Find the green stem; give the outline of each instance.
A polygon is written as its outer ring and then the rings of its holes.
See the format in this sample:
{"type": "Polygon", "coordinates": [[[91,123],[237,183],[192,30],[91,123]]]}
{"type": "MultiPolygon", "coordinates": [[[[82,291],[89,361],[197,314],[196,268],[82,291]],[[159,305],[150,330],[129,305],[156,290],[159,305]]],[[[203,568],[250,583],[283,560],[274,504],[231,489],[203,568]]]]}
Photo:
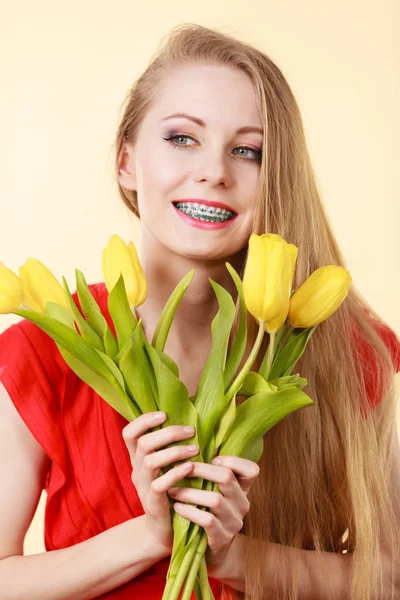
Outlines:
{"type": "MultiPolygon", "coordinates": [[[[201,538],[186,578],[185,584],[181,600],[190,600],[201,562],[204,557],[205,552],[207,548],[208,541],[206,531],[202,530],[201,538]]],[[[201,592],[203,598],[205,592],[204,587],[209,588],[209,583],[207,577],[207,581],[201,583],[201,592]]]]}
{"type": "MultiPolygon", "coordinates": [[[[196,583],[202,561],[205,563],[205,554],[208,542],[205,530],[202,527],[197,533],[194,539],[195,540],[197,536],[201,536],[199,542],[196,547],[192,562],[187,569],[186,566],[179,565],[175,572],[180,581],[183,581],[182,576],[182,569],[185,569],[183,577],[186,579],[181,600],[185,599],[188,592],[190,594],[186,597],[190,599],[191,595],[196,583]]],[[[205,581],[203,578],[200,589],[201,600],[215,600],[208,581],[208,576],[205,581]]],[[[218,484],[215,483],[208,480],[202,480],[202,488],[205,482],[205,489],[208,491],[219,491],[218,484]]],[[[191,521],[189,529],[186,535],[186,540],[188,540],[190,536],[190,527],[195,524],[191,521]]],[[[198,508],[201,510],[207,511],[207,507],[199,506],[198,508]]],[[[168,595],[168,600],[171,598],[168,595]]]]}
{"type": "Polygon", "coordinates": [[[274,354],[274,348],[275,342],[276,332],[271,332],[270,335],[270,340],[268,345],[266,366],[265,377],[266,381],[267,380],[271,369],[272,362],[274,354]]]}
{"type": "Polygon", "coordinates": [[[203,592],[203,596],[202,600],[214,600],[214,596],[208,579],[207,564],[204,556],[200,564],[199,574],[199,578],[201,589],[205,594],[205,596],[203,592]]]}
{"type": "Polygon", "coordinates": [[[196,600],[203,600],[201,589],[199,576],[198,575],[194,586],[194,590],[196,598],[196,600]]]}
{"type": "Polygon", "coordinates": [[[260,321],[259,328],[256,340],[252,350],[242,369],[237,376],[226,393],[225,397],[227,403],[231,399],[241,386],[247,374],[250,370],[253,363],[256,357],[262,342],[264,334],[264,321],[260,321]]]}
{"type": "Polygon", "coordinates": [[[283,338],[280,343],[280,347],[283,348],[285,345],[289,337],[293,331],[295,327],[290,325],[287,330],[283,338]]]}
{"type": "Polygon", "coordinates": [[[175,577],[170,577],[167,581],[163,594],[162,600],[177,600],[185,578],[190,568],[196,552],[199,543],[201,539],[201,531],[199,531],[186,551],[183,557],[177,573],[175,577]]]}

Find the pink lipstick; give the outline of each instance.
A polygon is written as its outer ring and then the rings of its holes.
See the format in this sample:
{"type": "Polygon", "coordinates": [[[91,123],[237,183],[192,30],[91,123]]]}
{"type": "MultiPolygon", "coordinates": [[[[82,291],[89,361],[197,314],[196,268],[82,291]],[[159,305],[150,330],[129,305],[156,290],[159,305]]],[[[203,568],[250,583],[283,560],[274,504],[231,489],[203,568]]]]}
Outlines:
{"type": "Polygon", "coordinates": [[[215,201],[215,202],[197,199],[174,201],[174,207],[184,221],[191,225],[203,229],[220,229],[229,226],[230,223],[236,219],[237,213],[225,204],[215,201]]]}

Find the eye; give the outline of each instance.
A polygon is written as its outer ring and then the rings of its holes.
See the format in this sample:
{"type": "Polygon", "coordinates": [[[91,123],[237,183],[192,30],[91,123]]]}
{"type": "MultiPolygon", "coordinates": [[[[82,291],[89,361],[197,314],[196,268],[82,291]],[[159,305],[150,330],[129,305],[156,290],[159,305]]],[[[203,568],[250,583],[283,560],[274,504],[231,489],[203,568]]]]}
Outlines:
{"type": "MultiPolygon", "coordinates": [[[[244,146],[239,146],[234,149],[238,150],[242,150],[253,153],[255,155],[252,157],[248,157],[240,154],[236,155],[239,159],[248,161],[252,161],[261,162],[262,156],[262,151],[248,147],[244,146]]],[[[183,134],[174,134],[170,136],[161,138],[170,143],[173,148],[185,148],[190,147],[186,144],[180,144],[175,140],[182,139],[189,139],[195,141],[191,136],[183,134]]]]}
{"type": "Polygon", "coordinates": [[[168,137],[164,138],[163,139],[171,144],[173,148],[180,147],[187,147],[187,145],[185,144],[178,144],[175,140],[182,139],[190,139],[194,141],[192,137],[187,135],[181,134],[175,134],[168,137]]]}

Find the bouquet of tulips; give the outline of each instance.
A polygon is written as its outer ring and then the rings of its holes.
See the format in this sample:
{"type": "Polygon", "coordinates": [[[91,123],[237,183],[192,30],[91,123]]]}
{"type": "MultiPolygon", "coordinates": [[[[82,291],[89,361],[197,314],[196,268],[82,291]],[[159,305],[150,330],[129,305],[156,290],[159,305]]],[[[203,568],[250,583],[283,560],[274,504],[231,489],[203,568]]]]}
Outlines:
{"type": "MultiPolygon", "coordinates": [[[[163,425],[193,425],[196,433],[189,441],[198,445],[201,452],[193,459],[208,463],[217,455],[235,455],[259,462],[263,451],[263,435],[288,414],[316,403],[303,390],[308,381],[292,372],[317,325],[329,317],[345,299],[352,281],[349,272],[342,267],[333,265],[319,268],[292,294],[292,287],[298,248],[275,234],[251,235],[243,281],[227,261],[226,266],[236,287],[240,304],[240,317],[236,336],[228,356],[228,342],[235,315],[235,304],[230,294],[221,286],[210,279],[220,308],[212,322],[212,348],[202,373],[195,396],[189,397],[187,388],[179,379],[178,365],[163,351],[177,307],[194,274],[194,268],[176,286],[161,314],[151,342],[144,335],[141,319],[137,319],[135,308],[146,300],[147,283],[133,242],[126,244],[114,233],[102,254],[103,277],[108,291],[108,309],[116,330],[114,335],[89,289],[82,272],[76,269],[76,289],[84,317],[73,300],[64,276],[62,286],[40,261],[30,258],[19,270],[19,277],[0,262],[0,314],[13,313],[32,321],[52,338],[69,367],[129,422],[145,412],[164,411],[168,417],[163,425]],[[245,351],[247,337],[246,310],[255,318],[259,326],[256,341],[243,367],[238,371],[245,351]],[[258,372],[251,371],[266,331],[269,335],[269,343],[258,372]],[[237,406],[236,397],[238,393],[246,399],[237,406]]],[[[176,600],[182,591],[182,600],[189,600],[194,589],[197,600],[214,598],[208,580],[206,563],[207,535],[202,527],[171,511],[173,515],[174,542],[163,599],[176,600]]],[[[178,485],[219,492],[217,484],[198,478],[186,478],[178,485]]]]}

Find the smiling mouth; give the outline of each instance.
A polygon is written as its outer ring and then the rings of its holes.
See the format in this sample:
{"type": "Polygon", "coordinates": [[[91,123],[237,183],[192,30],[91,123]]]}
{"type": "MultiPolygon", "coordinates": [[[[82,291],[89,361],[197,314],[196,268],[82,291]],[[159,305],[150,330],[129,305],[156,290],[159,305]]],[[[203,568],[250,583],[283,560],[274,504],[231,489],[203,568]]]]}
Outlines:
{"type": "Polygon", "coordinates": [[[216,208],[199,203],[182,203],[178,202],[173,204],[178,210],[195,219],[206,222],[221,222],[229,221],[236,216],[233,212],[217,207],[216,208]]]}

